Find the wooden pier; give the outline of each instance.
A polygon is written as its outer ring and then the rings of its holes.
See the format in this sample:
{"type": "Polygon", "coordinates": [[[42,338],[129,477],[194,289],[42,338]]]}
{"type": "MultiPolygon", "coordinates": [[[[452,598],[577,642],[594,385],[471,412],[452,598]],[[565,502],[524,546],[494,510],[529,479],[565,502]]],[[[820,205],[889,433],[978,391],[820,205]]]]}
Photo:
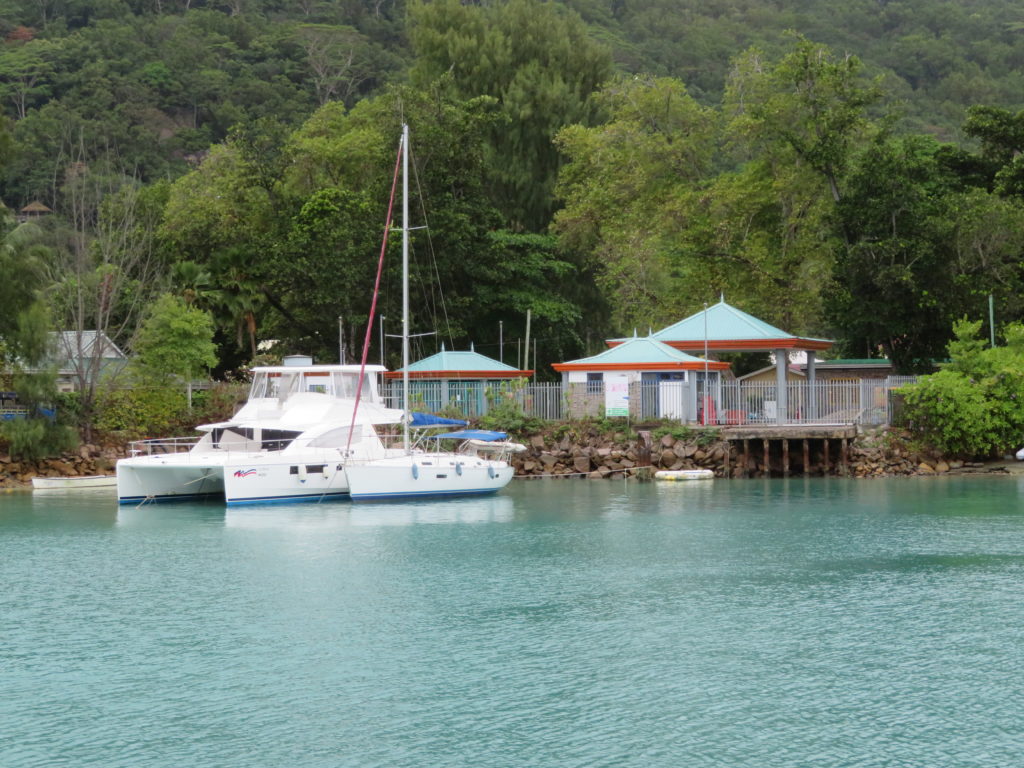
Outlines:
{"type": "Polygon", "coordinates": [[[726,476],[747,477],[755,475],[788,477],[792,473],[804,475],[847,475],[849,471],[849,443],[856,435],[856,425],[802,425],[794,426],[754,425],[722,428],[719,436],[729,444],[725,470],[726,476]]]}

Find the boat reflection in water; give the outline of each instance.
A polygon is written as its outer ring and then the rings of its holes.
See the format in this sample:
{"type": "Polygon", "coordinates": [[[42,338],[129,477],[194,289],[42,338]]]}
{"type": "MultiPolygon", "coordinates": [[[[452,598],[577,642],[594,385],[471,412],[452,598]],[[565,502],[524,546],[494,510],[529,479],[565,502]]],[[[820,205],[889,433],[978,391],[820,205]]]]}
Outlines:
{"type": "Polygon", "coordinates": [[[392,502],[379,504],[283,505],[224,509],[224,527],[240,529],[306,529],[329,530],[357,527],[380,527],[425,524],[459,524],[504,523],[513,521],[515,509],[513,499],[506,496],[476,496],[435,501],[392,502]]]}

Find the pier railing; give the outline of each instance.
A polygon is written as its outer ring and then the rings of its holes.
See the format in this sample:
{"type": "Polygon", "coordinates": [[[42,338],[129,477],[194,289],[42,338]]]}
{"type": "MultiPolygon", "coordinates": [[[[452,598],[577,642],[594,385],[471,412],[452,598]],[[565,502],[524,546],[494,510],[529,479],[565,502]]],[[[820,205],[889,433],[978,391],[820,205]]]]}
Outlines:
{"type": "MultiPolygon", "coordinates": [[[[781,398],[776,382],[723,381],[704,390],[701,383],[676,381],[643,381],[631,383],[628,401],[630,417],[637,420],[668,419],[687,423],[723,426],[758,425],[877,425],[893,423],[896,416],[894,390],[914,381],[915,377],[894,376],[884,379],[818,380],[813,385],[805,381],[789,381],[781,398]]],[[[413,381],[410,399],[413,409],[471,419],[479,418],[511,400],[525,416],[554,421],[570,418],[605,416],[605,395],[603,382],[568,383],[534,383],[516,387],[482,382],[456,382],[413,381]]],[[[390,386],[384,395],[389,407],[402,408],[401,386],[390,386]]]]}

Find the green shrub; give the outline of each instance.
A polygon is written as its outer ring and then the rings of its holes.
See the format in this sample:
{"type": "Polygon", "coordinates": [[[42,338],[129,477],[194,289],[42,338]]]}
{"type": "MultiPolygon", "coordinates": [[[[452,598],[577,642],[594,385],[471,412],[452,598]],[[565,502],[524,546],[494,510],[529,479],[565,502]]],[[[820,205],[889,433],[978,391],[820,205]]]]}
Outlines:
{"type": "Polygon", "coordinates": [[[184,430],[191,431],[196,421],[188,412],[186,394],[176,388],[140,387],[139,388],[109,389],[98,393],[94,424],[97,431],[106,435],[114,433],[125,440],[170,436],[184,430]]]}
{"type": "Polygon", "coordinates": [[[0,435],[8,444],[8,450],[13,458],[28,460],[34,460],[57,455],[76,446],[77,438],[75,431],[67,426],[51,422],[47,418],[37,418],[7,420],[0,425],[0,435]]]}
{"type": "Polygon", "coordinates": [[[526,385],[526,379],[519,379],[508,383],[504,383],[496,389],[489,388],[484,392],[488,402],[488,412],[478,420],[482,428],[506,432],[517,437],[524,437],[542,431],[545,425],[543,420],[526,416],[521,403],[519,394],[526,385]]]}
{"type": "Polygon", "coordinates": [[[904,399],[904,417],[908,428],[921,440],[944,455],[967,457],[989,456],[1019,447],[1024,435],[1024,325],[1012,324],[1003,329],[1006,345],[989,349],[977,338],[981,323],[964,320],[954,324],[955,339],[949,345],[951,363],[938,373],[922,377],[914,384],[899,390],[904,399]]]}

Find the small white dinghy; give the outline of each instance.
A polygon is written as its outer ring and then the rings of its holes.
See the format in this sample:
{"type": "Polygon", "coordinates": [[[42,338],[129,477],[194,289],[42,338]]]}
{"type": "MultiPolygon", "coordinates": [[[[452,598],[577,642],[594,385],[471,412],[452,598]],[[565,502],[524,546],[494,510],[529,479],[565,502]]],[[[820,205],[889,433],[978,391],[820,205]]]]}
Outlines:
{"type": "Polygon", "coordinates": [[[706,469],[691,469],[689,470],[662,470],[655,472],[654,477],[657,480],[670,481],[681,481],[710,480],[714,479],[714,471],[706,469]]]}
{"type": "Polygon", "coordinates": [[[66,491],[81,490],[107,489],[116,487],[116,475],[96,475],[94,476],[52,477],[32,477],[32,485],[34,490],[62,490],[66,491]]]}

